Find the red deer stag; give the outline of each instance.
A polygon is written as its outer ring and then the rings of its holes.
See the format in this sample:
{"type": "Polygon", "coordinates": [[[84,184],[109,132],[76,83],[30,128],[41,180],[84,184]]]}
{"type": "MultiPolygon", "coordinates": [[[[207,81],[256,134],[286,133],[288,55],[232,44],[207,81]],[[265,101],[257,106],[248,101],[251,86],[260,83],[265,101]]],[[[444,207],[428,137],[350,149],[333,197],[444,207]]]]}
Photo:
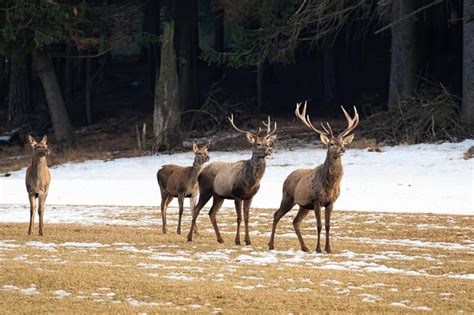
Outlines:
{"type": "Polygon", "coordinates": [[[341,158],[345,151],[345,146],[351,143],[354,137],[353,131],[359,123],[359,117],[356,108],[354,107],[355,114],[353,118],[341,107],[348,122],[348,127],[341,133],[335,137],[329,123],[325,125],[321,124],[323,131],[315,128],[306,114],[306,101],[301,113],[300,110],[301,103],[296,104],[295,114],[304,125],[320,135],[321,142],[327,145],[327,152],[325,162],[314,169],[298,169],[291,173],[286,179],[283,185],[283,195],[280,207],[274,214],[273,226],[270,240],[268,245],[270,249],[274,249],[274,238],[277,225],[280,219],[288,212],[292,209],[295,204],[299,205],[299,211],[293,222],[293,225],[303,251],[309,251],[305,244],[300,231],[300,224],[307,215],[310,210],[314,209],[317,222],[318,237],[316,251],[321,254],[320,240],[320,236],[322,228],[321,221],[321,207],[325,207],[325,221],[326,237],[325,250],[327,254],[331,252],[329,239],[330,223],[330,218],[333,206],[340,193],[340,184],[343,173],[343,169],[341,158]]]}
{"type": "Polygon", "coordinates": [[[276,121],[272,131],[270,116],[265,124],[266,130],[266,135],[260,136],[261,129],[255,134],[242,130],[235,126],[233,119],[233,114],[228,119],[234,129],[245,135],[247,141],[253,145],[252,157],[248,160],[239,161],[234,163],[215,162],[210,164],[204,169],[199,177],[199,183],[200,197],[193,216],[191,229],[187,237],[188,241],[192,241],[192,232],[199,214],[202,208],[212,196],[213,202],[209,214],[218,242],[223,243],[216,221],[216,214],[221,207],[225,199],[230,199],[234,200],[237,216],[237,230],[235,240],[235,244],[240,245],[240,226],[242,218],[242,207],[244,211],[245,231],[245,241],[246,245],[251,245],[249,234],[249,211],[252,199],[259,189],[260,185],[260,181],[264,174],[266,165],[265,158],[272,154],[272,145],[276,139],[275,133],[277,126],[276,121]]]}
{"type": "Polygon", "coordinates": [[[30,221],[28,233],[30,236],[34,230],[34,221],[36,209],[36,199],[38,199],[39,229],[39,235],[43,236],[43,223],[44,207],[49,188],[51,178],[49,169],[47,165],[46,156],[50,154],[47,144],[47,138],[45,135],[38,144],[32,136],[28,136],[27,139],[33,150],[32,155],[32,161],[30,166],[28,166],[26,173],[26,186],[29,198],[30,206],[30,221]]]}
{"type": "MultiPolygon", "coordinates": [[[[199,190],[198,185],[198,177],[202,170],[205,163],[209,161],[208,151],[209,143],[200,148],[199,148],[193,140],[193,150],[195,154],[193,165],[192,167],[183,167],[175,165],[164,165],[157,173],[157,178],[161,193],[162,200],[161,203],[161,210],[163,226],[163,233],[167,233],[166,224],[166,214],[168,206],[174,197],[178,197],[179,209],[179,217],[177,230],[177,234],[181,234],[181,221],[184,208],[184,198],[190,198],[190,203],[191,213],[193,213],[196,203],[199,190]]],[[[195,233],[197,233],[197,227],[195,227],[195,233]]]]}

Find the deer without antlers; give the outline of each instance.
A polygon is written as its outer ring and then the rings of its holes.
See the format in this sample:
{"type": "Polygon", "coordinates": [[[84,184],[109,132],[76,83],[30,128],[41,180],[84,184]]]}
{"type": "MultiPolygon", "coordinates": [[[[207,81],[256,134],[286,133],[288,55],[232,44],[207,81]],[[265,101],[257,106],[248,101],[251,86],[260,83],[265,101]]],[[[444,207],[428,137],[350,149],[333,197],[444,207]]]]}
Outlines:
{"type": "Polygon", "coordinates": [[[234,163],[215,162],[210,164],[204,169],[199,177],[199,187],[200,193],[199,200],[194,212],[191,229],[187,237],[188,241],[192,241],[192,232],[199,214],[202,208],[212,196],[213,202],[209,214],[216,236],[218,242],[223,243],[216,221],[216,214],[221,207],[225,199],[230,199],[234,200],[237,216],[237,230],[235,240],[235,244],[240,245],[240,226],[242,218],[242,207],[244,211],[245,233],[245,242],[247,246],[251,244],[249,233],[249,211],[252,199],[258,191],[260,187],[260,181],[264,174],[266,165],[265,158],[272,154],[272,146],[276,138],[275,134],[277,126],[276,121],[273,130],[270,118],[268,116],[268,121],[263,123],[266,128],[266,134],[261,136],[261,128],[257,134],[241,130],[234,124],[233,115],[228,118],[232,127],[236,130],[245,135],[248,142],[252,144],[252,157],[248,160],[239,161],[234,163]]]}
{"type": "Polygon", "coordinates": [[[268,245],[270,249],[274,249],[274,238],[277,225],[279,221],[295,204],[299,205],[299,211],[293,222],[294,228],[303,251],[309,251],[305,244],[300,231],[300,224],[307,215],[310,210],[314,209],[316,217],[318,236],[316,251],[321,253],[320,240],[320,236],[322,228],[321,221],[321,207],[325,207],[325,221],[326,237],[325,252],[331,253],[329,237],[330,225],[330,218],[333,206],[340,193],[340,184],[343,173],[343,169],[341,157],[345,151],[345,146],[351,143],[354,137],[353,130],[358,126],[359,118],[356,108],[354,106],[355,118],[351,118],[344,108],[341,107],[348,122],[348,127],[336,137],[329,124],[321,124],[322,130],[315,128],[306,112],[307,103],[305,102],[303,109],[300,113],[300,102],[296,106],[295,114],[303,124],[318,134],[323,144],[327,145],[327,152],[325,162],[314,169],[298,169],[291,173],[286,179],[283,185],[283,195],[280,207],[274,214],[273,226],[270,240],[268,245]]]}
{"type": "Polygon", "coordinates": [[[38,144],[33,137],[29,135],[27,139],[33,150],[32,155],[32,161],[26,172],[26,186],[29,198],[30,206],[30,220],[28,234],[31,235],[34,229],[34,221],[36,210],[36,199],[38,199],[39,229],[39,235],[43,235],[43,225],[44,207],[49,188],[51,178],[49,169],[47,165],[46,156],[50,154],[47,144],[47,138],[45,135],[38,144]]]}
{"type": "MultiPolygon", "coordinates": [[[[184,198],[190,198],[190,203],[191,213],[194,213],[194,210],[199,190],[197,181],[205,163],[209,161],[208,151],[209,143],[204,146],[199,148],[193,140],[193,150],[195,154],[193,165],[192,167],[183,167],[175,165],[164,165],[157,173],[157,178],[160,189],[162,199],[161,204],[161,210],[163,226],[163,233],[166,233],[166,212],[169,204],[175,196],[178,198],[179,208],[179,217],[177,230],[177,234],[181,234],[181,221],[184,208],[184,198]]],[[[193,228],[197,235],[197,225],[193,228]]]]}

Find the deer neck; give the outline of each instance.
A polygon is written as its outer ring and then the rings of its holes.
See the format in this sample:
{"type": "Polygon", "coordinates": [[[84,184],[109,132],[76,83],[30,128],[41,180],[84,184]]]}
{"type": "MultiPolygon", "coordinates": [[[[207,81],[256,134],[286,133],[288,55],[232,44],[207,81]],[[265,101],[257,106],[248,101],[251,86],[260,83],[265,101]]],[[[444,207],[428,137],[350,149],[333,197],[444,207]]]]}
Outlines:
{"type": "Polygon", "coordinates": [[[192,168],[191,174],[191,178],[192,184],[196,184],[198,180],[198,177],[204,167],[204,164],[202,164],[196,161],[194,161],[192,168]]]}
{"type": "Polygon", "coordinates": [[[266,164],[265,158],[258,157],[254,154],[253,154],[250,160],[247,160],[244,166],[244,175],[245,181],[248,186],[253,186],[258,185],[265,172],[266,164]]]}
{"type": "Polygon", "coordinates": [[[326,159],[323,165],[322,172],[322,177],[323,185],[327,190],[331,190],[338,186],[339,186],[343,173],[343,169],[341,157],[335,159],[332,155],[331,157],[328,151],[326,159]]]}
{"type": "Polygon", "coordinates": [[[32,168],[32,173],[35,178],[37,178],[41,177],[48,168],[46,158],[45,156],[39,157],[33,155],[32,160],[32,164],[31,162],[32,168]]]}

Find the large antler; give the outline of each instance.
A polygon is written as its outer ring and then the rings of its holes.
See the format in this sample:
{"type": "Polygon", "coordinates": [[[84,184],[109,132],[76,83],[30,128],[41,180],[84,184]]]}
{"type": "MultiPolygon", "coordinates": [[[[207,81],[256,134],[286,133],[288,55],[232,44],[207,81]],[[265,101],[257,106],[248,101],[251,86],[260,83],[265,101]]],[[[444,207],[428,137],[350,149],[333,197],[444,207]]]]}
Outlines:
{"type": "Polygon", "coordinates": [[[271,120],[269,115],[267,121],[268,122],[262,121],[262,122],[265,127],[267,127],[266,136],[265,134],[265,139],[267,139],[273,135],[276,131],[277,127],[277,122],[274,122],[274,127],[272,131],[271,128],[271,120]]]}
{"type": "Polygon", "coordinates": [[[350,134],[357,126],[359,122],[359,116],[357,110],[355,106],[353,107],[354,109],[355,115],[354,113],[354,118],[351,118],[350,116],[344,108],[342,105],[341,107],[348,122],[348,127],[341,133],[340,133],[339,137],[344,137],[350,134]]]}
{"type": "Polygon", "coordinates": [[[321,125],[324,130],[325,131],[322,131],[314,127],[310,120],[309,115],[306,114],[307,102],[306,100],[303,108],[301,112],[300,111],[301,102],[296,104],[295,115],[300,119],[303,124],[314,131],[319,134],[322,134],[326,136],[333,136],[333,132],[328,123],[327,124],[326,122],[327,126],[326,128],[321,122],[321,125]]]}
{"type": "Polygon", "coordinates": [[[230,115],[232,116],[228,117],[229,122],[230,122],[232,127],[236,130],[244,134],[250,134],[250,135],[254,136],[256,135],[248,131],[244,131],[240,129],[235,125],[234,120],[233,114],[230,115]]]}
{"type": "MultiPolygon", "coordinates": [[[[262,121],[263,125],[267,128],[265,137],[263,138],[267,139],[273,135],[276,131],[277,127],[277,123],[275,121],[273,131],[271,125],[271,120],[269,116],[268,117],[267,122],[262,121]]],[[[231,114],[231,115],[228,119],[234,129],[244,134],[249,134],[255,137],[256,135],[248,131],[246,131],[242,130],[235,125],[234,120],[233,114],[231,114]]],[[[261,128],[260,127],[259,130],[259,134],[261,130],[261,128]]]]}

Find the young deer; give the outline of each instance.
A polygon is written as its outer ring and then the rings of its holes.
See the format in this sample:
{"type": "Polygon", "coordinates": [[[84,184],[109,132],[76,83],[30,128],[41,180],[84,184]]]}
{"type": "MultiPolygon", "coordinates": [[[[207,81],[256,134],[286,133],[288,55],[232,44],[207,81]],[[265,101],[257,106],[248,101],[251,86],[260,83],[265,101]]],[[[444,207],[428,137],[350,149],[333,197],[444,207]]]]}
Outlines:
{"type": "Polygon", "coordinates": [[[49,188],[51,178],[49,169],[47,165],[46,156],[50,154],[47,144],[47,138],[45,135],[38,144],[33,137],[29,135],[27,139],[33,150],[32,155],[32,161],[26,172],[26,186],[29,198],[30,206],[30,221],[28,233],[30,236],[34,230],[34,220],[36,209],[36,199],[38,199],[39,229],[39,235],[43,235],[43,223],[44,207],[49,188]]]}
{"type": "MultiPolygon", "coordinates": [[[[161,203],[161,210],[163,226],[163,233],[167,233],[166,224],[166,212],[169,204],[174,197],[178,197],[179,209],[179,217],[177,230],[177,234],[181,234],[181,218],[182,220],[184,198],[190,198],[190,203],[191,213],[194,213],[194,210],[199,190],[197,181],[205,163],[209,161],[208,151],[209,143],[201,148],[200,149],[193,140],[193,150],[195,154],[194,162],[192,167],[183,167],[175,165],[164,165],[157,173],[157,178],[161,193],[162,200],[161,203]]],[[[195,227],[195,232],[197,235],[197,227],[195,227]]]]}
{"type": "Polygon", "coordinates": [[[309,128],[319,134],[322,142],[328,147],[326,158],[323,164],[313,169],[299,169],[291,173],[286,179],[283,185],[283,196],[280,207],[274,214],[273,226],[270,240],[268,245],[270,249],[274,249],[274,238],[277,225],[279,221],[296,203],[300,206],[299,211],[293,222],[294,228],[303,251],[309,251],[305,244],[300,231],[300,224],[307,215],[310,209],[314,209],[317,222],[318,237],[316,251],[321,253],[320,240],[320,236],[322,228],[321,221],[321,207],[325,207],[325,221],[326,237],[325,252],[331,253],[329,238],[330,224],[330,218],[333,206],[340,193],[340,184],[343,173],[343,169],[341,157],[345,151],[345,146],[351,143],[355,134],[351,134],[358,124],[359,118],[356,108],[354,107],[355,114],[354,119],[350,117],[343,107],[341,107],[348,122],[348,127],[341,133],[335,137],[331,128],[327,122],[325,126],[321,124],[323,130],[319,130],[314,127],[310,120],[309,115],[306,115],[306,101],[302,111],[300,114],[300,103],[297,104],[295,112],[296,116],[309,128]]]}
{"type": "Polygon", "coordinates": [[[249,233],[249,211],[253,196],[258,192],[260,185],[260,181],[264,174],[266,165],[265,158],[272,154],[272,145],[276,138],[275,132],[277,126],[276,122],[272,131],[270,117],[268,117],[268,122],[264,124],[267,129],[265,136],[260,136],[261,128],[258,134],[254,134],[247,131],[243,131],[235,126],[232,114],[229,120],[234,129],[244,134],[246,138],[253,146],[252,157],[248,160],[239,161],[234,163],[215,162],[210,164],[204,169],[199,177],[199,187],[200,193],[199,200],[193,215],[192,225],[187,237],[188,241],[192,241],[192,233],[193,229],[196,224],[196,220],[201,210],[210,198],[213,197],[213,204],[210,210],[209,214],[218,242],[223,243],[216,221],[216,214],[221,207],[225,199],[230,199],[234,200],[237,214],[237,230],[235,240],[235,244],[240,245],[240,226],[242,218],[242,204],[243,204],[245,227],[245,241],[247,246],[251,244],[249,233]]]}

